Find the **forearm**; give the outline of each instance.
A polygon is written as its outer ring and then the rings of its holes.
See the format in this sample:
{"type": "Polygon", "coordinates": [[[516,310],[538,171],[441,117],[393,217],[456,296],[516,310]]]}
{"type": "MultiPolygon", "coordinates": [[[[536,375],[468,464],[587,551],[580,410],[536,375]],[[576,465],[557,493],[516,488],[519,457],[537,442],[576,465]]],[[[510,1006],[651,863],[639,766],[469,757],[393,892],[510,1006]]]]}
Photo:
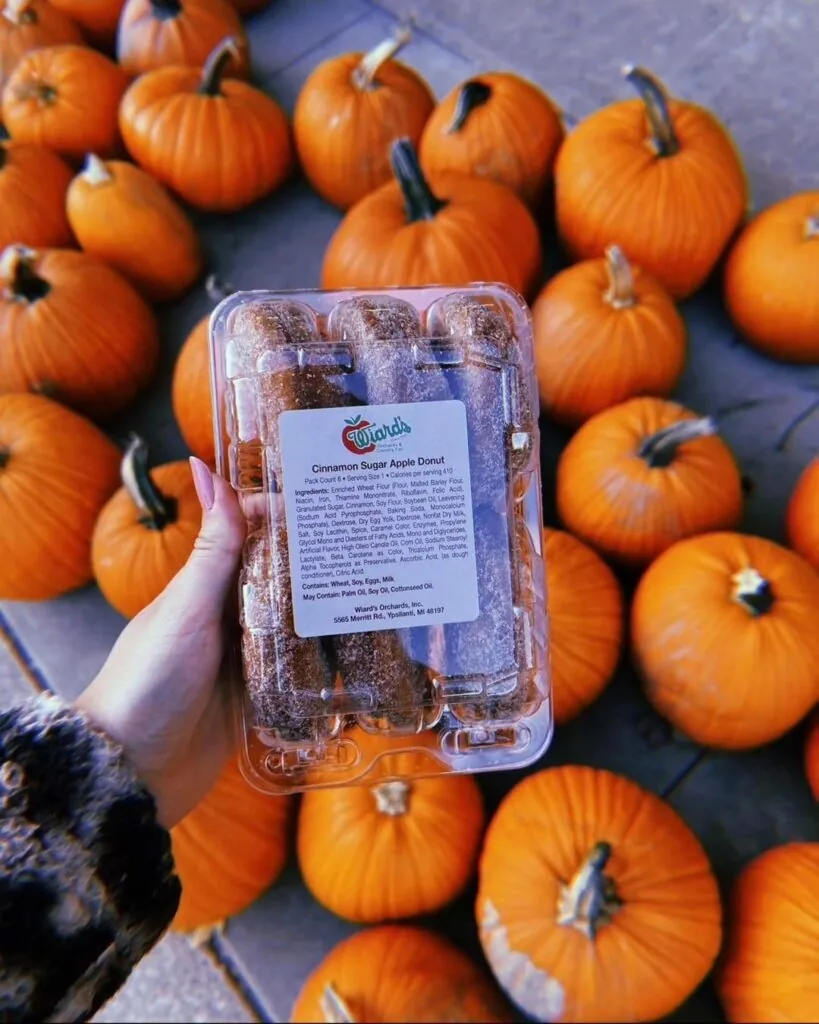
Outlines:
{"type": "Polygon", "coordinates": [[[0,715],[0,1019],[4,1021],[76,1021],[88,1019],[119,987],[142,956],[153,946],[170,922],[179,902],[180,884],[173,872],[169,834],[157,824],[155,802],[126,760],[120,747],[88,722],[81,713],[52,697],[39,697],[0,715]]]}

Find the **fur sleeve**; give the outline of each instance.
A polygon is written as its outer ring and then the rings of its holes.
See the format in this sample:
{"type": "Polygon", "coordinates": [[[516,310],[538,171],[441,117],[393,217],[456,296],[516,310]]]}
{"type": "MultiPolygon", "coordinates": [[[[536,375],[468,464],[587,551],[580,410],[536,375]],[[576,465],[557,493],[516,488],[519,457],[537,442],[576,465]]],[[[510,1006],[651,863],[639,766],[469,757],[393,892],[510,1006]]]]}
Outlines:
{"type": "Polygon", "coordinates": [[[153,798],[139,781],[118,746],[73,709],[53,696],[40,696],[0,715],[0,1021],[85,1021],[121,986],[133,967],[161,936],[179,906],[180,884],[174,873],[168,833],[157,823],[153,798]]]}

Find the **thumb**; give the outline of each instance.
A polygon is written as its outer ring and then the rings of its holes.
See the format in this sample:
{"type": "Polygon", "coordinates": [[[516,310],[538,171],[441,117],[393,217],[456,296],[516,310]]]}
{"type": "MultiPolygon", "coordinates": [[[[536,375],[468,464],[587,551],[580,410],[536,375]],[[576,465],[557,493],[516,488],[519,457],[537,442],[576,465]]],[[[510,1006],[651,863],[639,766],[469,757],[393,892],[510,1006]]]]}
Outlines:
{"type": "Polygon", "coordinates": [[[181,610],[198,621],[208,621],[221,616],[228,592],[234,581],[246,534],[246,524],[235,491],[221,476],[212,472],[205,463],[192,456],[190,462],[194,483],[203,511],[202,524],[190,557],[166,591],[167,599],[175,604],[179,602],[181,610]]]}

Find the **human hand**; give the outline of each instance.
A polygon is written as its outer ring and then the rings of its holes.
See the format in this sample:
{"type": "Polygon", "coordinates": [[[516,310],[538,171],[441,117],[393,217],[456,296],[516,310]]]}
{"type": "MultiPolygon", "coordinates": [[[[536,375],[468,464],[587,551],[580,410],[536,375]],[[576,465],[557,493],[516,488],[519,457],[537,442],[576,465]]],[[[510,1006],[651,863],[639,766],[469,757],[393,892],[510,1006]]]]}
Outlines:
{"type": "Polygon", "coordinates": [[[220,674],[224,652],[224,605],[233,583],[246,532],[245,520],[232,487],[198,459],[190,459],[194,480],[203,510],[202,526],[189,560],[161,594],[126,626],[96,678],[76,702],[90,720],[123,746],[127,757],[156,800],[159,820],[167,829],[173,826],[205,796],[220,773],[232,749],[230,696],[220,674]]]}

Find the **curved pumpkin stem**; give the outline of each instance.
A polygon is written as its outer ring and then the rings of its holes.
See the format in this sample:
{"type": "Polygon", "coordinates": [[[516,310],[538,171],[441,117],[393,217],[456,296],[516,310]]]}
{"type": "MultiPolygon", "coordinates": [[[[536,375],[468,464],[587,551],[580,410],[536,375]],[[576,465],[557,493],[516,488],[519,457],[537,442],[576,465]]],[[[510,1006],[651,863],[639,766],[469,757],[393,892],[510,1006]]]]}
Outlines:
{"type": "Polygon", "coordinates": [[[11,136],[8,130],[4,124],[0,123],[0,143],[11,141],[11,136]]]}
{"type": "Polygon", "coordinates": [[[2,14],[4,18],[13,24],[17,25],[28,24],[35,24],[39,21],[36,11],[32,9],[32,0],[6,0],[2,14]]]}
{"type": "Polygon", "coordinates": [[[617,893],[614,880],[605,874],[604,869],[612,853],[611,845],[606,842],[597,842],[567,885],[561,885],[557,910],[557,923],[562,926],[572,927],[592,941],[601,927],[609,923],[623,904],[617,893]]]}
{"type": "Polygon", "coordinates": [[[774,604],[775,598],[770,583],[755,569],[749,566],[738,571],[730,578],[733,585],[731,596],[733,601],[739,604],[755,618],[768,613],[774,604]]]}
{"type": "Polygon", "coordinates": [[[414,146],[409,138],[400,138],[392,143],[390,154],[391,167],[401,189],[408,223],[424,220],[432,220],[446,206],[446,202],[438,199],[431,190],[423,174],[414,146]]]}
{"type": "Polygon", "coordinates": [[[717,433],[717,425],[713,418],[705,417],[698,419],[680,421],[662,429],[644,440],[638,450],[638,455],[645,460],[650,468],[665,468],[672,463],[680,446],[692,440],[717,433]]]}
{"type": "Polygon", "coordinates": [[[623,70],[624,77],[634,86],[644,103],[651,131],[651,142],[658,156],[669,157],[678,152],[680,147],[669,109],[667,96],[664,88],[660,81],[644,68],[628,64],[623,70]]]}
{"type": "Polygon", "coordinates": [[[324,1024],[358,1024],[347,1005],[331,982],[325,988],[321,998],[321,1008],[324,1024]]]}
{"type": "Polygon", "coordinates": [[[198,91],[199,95],[214,96],[220,95],[222,83],[228,64],[231,59],[237,60],[241,57],[236,37],[230,36],[224,39],[216,46],[207,59],[203,68],[202,75],[198,91]]]}
{"type": "Polygon", "coordinates": [[[81,174],[82,179],[92,185],[97,186],[110,183],[113,179],[113,177],[104,161],[94,154],[88,154],[85,165],[81,174]]]}
{"type": "Polygon", "coordinates": [[[209,299],[216,304],[235,292],[236,289],[231,284],[221,281],[217,274],[213,273],[206,278],[205,285],[205,290],[209,299]]]}
{"type": "Polygon", "coordinates": [[[352,73],[352,84],[361,91],[370,91],[378,86],[375,77],[381,66],[393,57],[412,40],[411,20],[405,24],[399,25],[392,37],[383,41],[364,54],[352,73]]]}
{"type": "Polygon", "coordinates": [[[178,0],[149,0],[151,8],[151,12],[154,17],[160,20],[170,20],[179,16],[183,11],[182,3],[178,0]]]}
{"type": "Polygon", "coordinates": [[[634,306],[636,301],[632,268],[621,248],[615,245],[611,245],[605,249],[605,256],[608,279],[608,287],[603,299],[615,309],[621,309],[634,306]]]}
{"type": "Polygon", "coordinates": [[[10,245],[0,254],[0,281],[4,298],[9,301],[24,303],[33,303],[47,296],[51,289],[51,285],[35,272],[34,264],[40,256],[37,251],[21,245],[10,245]]]}
{"type": "Polygon", "coordinates": [[[148,450],[145,441],[137,435],[132,435],[123,457],[121,465],[121,477],[124,487],[140,514],[139,521],[149,529],[162,530],[176,519],[176,503],[162,495],[151,478],[147,468],[148,450]]]}
{"type": "Polygon", "coordinates": [[[409,809],[409,803],[411,792],[411,784],[401,780],[395,780],[372,786],[371,791],[375,799],[377,811],[387,816],[398,817],[406,813],[409,809]]]}
{"type": "Polygon", "coordinates": [[[819,237],[819,214],[808,217],[805,223],[803,231],[803,239],[808,240],[819,237]]]}
{"type": "Polygon", "coordinates": [[[4,469],[9,463],[11,457],[11,453],[9,449],[5,447],[0,447],[0,471],[4,469]]]}
{"type": "Polygon", "coordinates": [[[477,79],[473,79],[463,84],[459,93],[452,121],[447,130],[448,135],[459,132],[465,125],[472,112],[477,108],[486,104],[492,96],[492,87],[477,79]]]}

